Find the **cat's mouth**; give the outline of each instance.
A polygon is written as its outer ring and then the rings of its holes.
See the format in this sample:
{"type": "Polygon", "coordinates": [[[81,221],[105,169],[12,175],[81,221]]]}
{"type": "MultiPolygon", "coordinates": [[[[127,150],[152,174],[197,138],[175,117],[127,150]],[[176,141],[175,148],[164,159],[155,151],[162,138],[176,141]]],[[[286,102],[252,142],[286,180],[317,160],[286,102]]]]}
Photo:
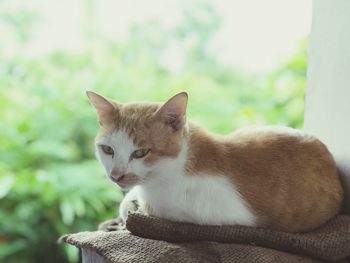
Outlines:
{"type": "Polygon", "coordinates": [[[139,179],[136,175],[131,173],[127,173],[117,177],[110,176],[110,179],[115,183],[121,188],[124,190],[128,190],[129,189],[136,185],[139,181],[139,179]]]}

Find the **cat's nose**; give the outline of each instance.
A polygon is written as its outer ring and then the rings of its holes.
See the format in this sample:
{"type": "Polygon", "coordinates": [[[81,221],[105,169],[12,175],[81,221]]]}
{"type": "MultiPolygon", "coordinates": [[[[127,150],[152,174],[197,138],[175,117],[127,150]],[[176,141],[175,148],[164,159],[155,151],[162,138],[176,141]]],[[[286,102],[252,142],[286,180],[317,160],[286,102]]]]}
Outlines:
{"type": "Polygon", "coordinates": [[[117,182],[121,181],[124,177],[125,175],[126,174],[122,173],[113,172],[113,170],[110,176],[113,181],[117,182]]]}

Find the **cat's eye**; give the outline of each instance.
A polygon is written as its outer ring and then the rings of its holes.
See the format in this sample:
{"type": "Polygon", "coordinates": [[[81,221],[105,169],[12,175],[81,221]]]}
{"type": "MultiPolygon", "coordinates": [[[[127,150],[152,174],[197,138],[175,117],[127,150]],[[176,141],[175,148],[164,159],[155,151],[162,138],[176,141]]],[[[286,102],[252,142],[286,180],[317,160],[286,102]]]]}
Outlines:
{"type": "Polygon", "coordinates": [[[101,148],[104,153],[108,155],[114,155],[114,151],[113,148],[107,145],[100,145],[101,148]]]}
{"type": "Polygon", "coordinates": [[[137,159],[145,157],[150,151],[150,149],[146,149],[146,148],[144,149],[139,149],[135,151],[131,154],[131,156],[133,159],[137,159]]]}

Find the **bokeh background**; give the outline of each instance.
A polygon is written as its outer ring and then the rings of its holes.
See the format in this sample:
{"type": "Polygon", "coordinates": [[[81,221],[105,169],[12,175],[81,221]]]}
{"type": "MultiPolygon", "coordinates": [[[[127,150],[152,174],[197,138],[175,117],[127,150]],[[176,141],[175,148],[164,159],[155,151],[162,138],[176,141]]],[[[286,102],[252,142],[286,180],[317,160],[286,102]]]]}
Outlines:
{"type": "Polygon", "coordinates": [[[280,124],[302,129],[307,59],[307,36],[310,26],[310,1],[301,0],[231,1],[183,1],[169,0],[127,1],[105,0],[31,0],[0,0],[0,262],[78,262],[78,254],[75,248],[56,244],[57,238],[64,233],[95,229],[99,222],[116,216],[116,207],[123,194],[105,178],[103,170],[94,157],[93,139],[98,127],[94,110],[90,107],[85,94],[85,90],[93,90],[122,102],[144,100],[163,101],[179,91],[187,90],[190,97],[188,112],[189,119],[201,123],[213,131],[225,134],[238,127],[253,124],[280,124]]]}

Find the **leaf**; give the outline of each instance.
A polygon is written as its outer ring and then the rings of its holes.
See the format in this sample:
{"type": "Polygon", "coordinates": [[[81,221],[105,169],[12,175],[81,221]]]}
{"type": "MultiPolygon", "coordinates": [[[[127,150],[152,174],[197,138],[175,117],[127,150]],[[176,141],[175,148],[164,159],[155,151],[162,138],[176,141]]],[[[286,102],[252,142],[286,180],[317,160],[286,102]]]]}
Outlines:
{"type": "Polygon", "coordinates": [[[8,175],[1,178],[0,179],[0,199],[5,197],[10,191],[12,187],[14,184],[15,180],[13,175],[8,175]]]}
{"type": "Polygon", "coordinates": [[[74,208],[71,203],[66,200],[60,204],[60,210],[64,224],[69,225],[71,225],[73,223],[74,219],[74,208]]]}
{"type": "Polygon", "coordinates": [[[62,142],[51,140],[37,140],[30,144],[29,147],[30,152],[35,155],[61,159],[64,160],[69,160],[74,158],[76,154],[76,151],[69,145],[62,142]]]}
{"type": "Polygon", "coordinates": [[[77,216],[81,216],[85,215],[85,204],[81,198],[77,196],[74,200],[73,198],[73,202],[75,213],[77,216]]]}

